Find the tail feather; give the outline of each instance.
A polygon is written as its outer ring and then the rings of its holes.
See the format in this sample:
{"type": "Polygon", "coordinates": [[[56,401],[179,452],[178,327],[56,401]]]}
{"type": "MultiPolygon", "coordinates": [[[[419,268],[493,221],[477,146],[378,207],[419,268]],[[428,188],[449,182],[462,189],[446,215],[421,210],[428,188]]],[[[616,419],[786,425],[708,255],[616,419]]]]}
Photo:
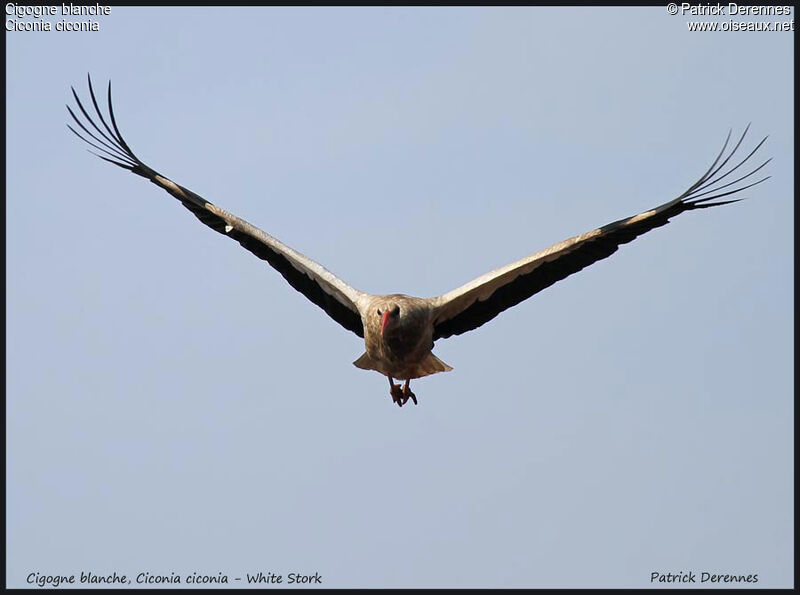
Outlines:
{"type": "Polygon", "coordinates": [[[374,360],[365,352],[352,364],[361,369],[370,370],[374,370],[380,372],[382,372],[377,362],[374,360]]]}
{"type": "Polygon", "coordinates": [[[453,368],[442,361],[432,353],[428,353],[424,358],[411,369],[404,372],[388,370],[383,362],[373,359],[365,352],[352,364],[361,369],[370,370],[374,370],[382,374],[389,375],[398,380],[419,378],[433,374],[452,370],[453,368]]]}
{"type": "Polygon", "coordinates": [[[418,378],[433,374],[452,370],[453,368],[441,360],[432,353],[430,353],[420,363],[417,367],[415,376],[413,377],[418,378]]]}

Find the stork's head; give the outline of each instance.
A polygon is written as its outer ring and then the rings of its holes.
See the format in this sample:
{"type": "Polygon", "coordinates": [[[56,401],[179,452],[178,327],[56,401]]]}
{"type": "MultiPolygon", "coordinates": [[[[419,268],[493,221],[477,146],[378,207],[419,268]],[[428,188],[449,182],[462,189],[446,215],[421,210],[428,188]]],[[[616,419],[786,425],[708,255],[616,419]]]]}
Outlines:
{"type": "Polygon", "coordinates": [[[389,330],[390,331],[395,328],[400,318],[401,314],[400,306],[395,303],[391,302],[382,305],[376,309],[376,314],[380,321],[381,327],[381,337],[389,330]]]}

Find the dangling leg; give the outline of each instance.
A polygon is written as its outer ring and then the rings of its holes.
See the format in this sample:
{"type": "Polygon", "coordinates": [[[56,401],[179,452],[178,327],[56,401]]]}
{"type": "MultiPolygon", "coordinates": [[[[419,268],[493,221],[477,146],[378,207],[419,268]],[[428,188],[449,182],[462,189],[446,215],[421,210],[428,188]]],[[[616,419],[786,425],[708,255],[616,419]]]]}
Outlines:
{"type": "Polygon", "coordinates": [[[390,386],[390,393],[394,402],[401,407],[406,403],[407,397],[405,397],[400,385],[395,384],[391,376],[387,376],[389,380],[390,386]]]}
{"type": "Polygon", "coordinates": [[[405,397],[404,402],[410,398],[416,406],[418,403],[415,395],[410,389],[410,379],[407,379],[404,384],[402,388],[402,393],[405,397]]]}

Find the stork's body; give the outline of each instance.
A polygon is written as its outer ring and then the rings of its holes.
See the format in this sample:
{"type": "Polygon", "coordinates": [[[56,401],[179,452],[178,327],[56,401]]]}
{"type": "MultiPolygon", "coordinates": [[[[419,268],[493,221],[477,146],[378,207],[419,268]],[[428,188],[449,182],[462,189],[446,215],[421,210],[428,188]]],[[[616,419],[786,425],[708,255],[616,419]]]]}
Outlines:
{"type": "Polygon", "coordinates": [[[361,369],[374,370],[388,377],[393,401],[401,406],[409,399],[417,402],[409,386],[409,380],[452,369],[431,353],[435,341],[476,329],[502,312],[558,281],[614,253],[620,246],[651,230],[664,225],[672,218],[684,212],[736,202],[718,199],[735,194],[764,181],[767,177],[743,185],[739,184],[764,167],[769,160],[737,179],[719,184],[747,162],[763,143],[765,138],[740,162],[720,174],[745,139],[747,129],[728,155],[724,157],[730,138],[730,132],[721,152],[703,176],[678,197],[646,212],[617,221],[569,239],[483,275],[443,295],[432,298],[416,298],[401,294],[373,295],[355,289],[319,264],[244,220],[207,201],[197,194],[163,176],[139,160],[124,140],[117,126],[112,108],[110,82],[108,89],[108,122],[101,111],[89,79],[89,90],[97,120],[90,116],[73,89],[76,104],[85,118],[80,118],[68,107],[69,112],[82,131],[69,128],[83,140],[102,153],[101,158],[151,181],[177,199],[206,226],[233,239],[279,272],[287,282],[346,329],[364,339],[366,352],[353,363],[361,369]],[[402,387],[394,383],[394,379],[406,380],[402,387]]]}
{"type": "Polygon", "coordinates": [[[432,354],[435,312],[431,307],[431,301],[400,294],[369,296],[362,307],[362,314],[366,352],[353,363],[359,368],[376,371],[389,377],[392,399],[401,407],[410,397],[416,403],[415,395],[409,389],[410,380],[453,369],[432,354]],[[392,379],[407,380],[402,389],[398,389],[392,379]]]}

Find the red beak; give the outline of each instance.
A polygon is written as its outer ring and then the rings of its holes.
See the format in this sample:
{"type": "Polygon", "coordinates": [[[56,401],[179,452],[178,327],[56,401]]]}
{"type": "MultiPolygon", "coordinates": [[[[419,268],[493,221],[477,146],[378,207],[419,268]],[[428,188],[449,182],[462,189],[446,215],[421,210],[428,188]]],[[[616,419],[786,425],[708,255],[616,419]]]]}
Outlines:
{"type": "Polygon", "coordinates": [[[381,334],[383,337],[384,332],[389,320],[391,312],[387,310],[383,313],[382,317],[381,330],[381,334]]]}

